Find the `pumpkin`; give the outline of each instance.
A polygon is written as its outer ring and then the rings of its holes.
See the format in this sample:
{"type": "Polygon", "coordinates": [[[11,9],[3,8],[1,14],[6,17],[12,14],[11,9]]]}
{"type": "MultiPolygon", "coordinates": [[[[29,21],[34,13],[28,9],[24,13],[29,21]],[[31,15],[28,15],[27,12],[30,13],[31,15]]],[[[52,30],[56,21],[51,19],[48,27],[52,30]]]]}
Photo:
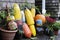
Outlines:
{"type": "Polygon", "coordinates": [[[46,21],[46,20],[45,16],[41,14],[37,14],[34,19],[35,19],[35,21],[39,19],[42,20],[43,23],[47,22],[46,21]]]}

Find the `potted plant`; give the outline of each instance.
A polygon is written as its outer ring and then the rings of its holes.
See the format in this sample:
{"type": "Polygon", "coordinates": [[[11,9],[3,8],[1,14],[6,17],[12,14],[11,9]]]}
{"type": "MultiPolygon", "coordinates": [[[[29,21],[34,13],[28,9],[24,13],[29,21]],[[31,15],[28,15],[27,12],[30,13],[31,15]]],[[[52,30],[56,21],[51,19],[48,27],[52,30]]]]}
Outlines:
{"type": "Polygon", "coordinates": [[[2,40],[13,40],[17,31],[17,24],[13,21],[15,20],[13,16],[11,16],[10,12],[7,11],[9,10],[6,5],[6,10],[4,9],[0,11],[0,29],[1,33],[0,31],[2,38],[2,40]]]}
{"type": "Polygon", "coordinates": [[[60,28],[60,22],[55,22],[53,25],[54,34],[57,35],[58,35],[58,31],[60,28]]]}
{"type": "Polygon", "coordinates": [[[55,19],[50,17],[51,16],[46,16],[46,24],[45,22],[46,29],[44,29],[48,32],[45,33],[48,33],[49,36],[53,36],[54,35],[53,30],[53,24],[57,21],[55,19]]]}

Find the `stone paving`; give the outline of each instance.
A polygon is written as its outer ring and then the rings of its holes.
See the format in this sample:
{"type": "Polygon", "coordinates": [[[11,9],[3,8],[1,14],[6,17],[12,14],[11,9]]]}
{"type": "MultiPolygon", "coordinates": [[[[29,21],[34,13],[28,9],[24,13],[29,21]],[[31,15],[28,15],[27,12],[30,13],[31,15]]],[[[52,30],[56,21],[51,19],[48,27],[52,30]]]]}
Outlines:
{"type": "MultiPolygon", "coordinates": [[[[53,39],[49,39],[49,36],[45,35],[37,35],[37,37],[33,37],[29,39],[21,38],[23,39],[14,39],[17,40],[51,40],[53,39]]],[[[60,31],[59,29],[58,36],[54,36],[54,39],[53,40],[60,40],[60,31]]]]}
{"type": "MultiPolygon", "coordinates": [[[[39,35],[36,36],[38,37],[33,37],[29,39],[24,38],[20,39],[22,38],[19,39],[18,37],[20,36],[17,36],[18,39],[13,39],[16,40],[50,40],[49,37],[50,36],[42,35],[37,36],[39,35]]],[[[60,40],[60,30],[59,29],[58,36],[53,37],[56,38],[53,40],[60,40]]],[[[0,35],[0,40],[1,40],[1,36],[0,35]]]]}

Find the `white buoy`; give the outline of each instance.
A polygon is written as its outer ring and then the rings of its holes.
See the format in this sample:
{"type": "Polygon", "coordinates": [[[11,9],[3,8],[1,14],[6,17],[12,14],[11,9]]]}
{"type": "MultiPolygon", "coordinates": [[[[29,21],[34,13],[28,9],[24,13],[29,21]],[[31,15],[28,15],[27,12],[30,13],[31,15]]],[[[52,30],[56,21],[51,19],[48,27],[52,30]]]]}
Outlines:
{"type": "Polygon", "coordinates": [[[22,21],[25,22],[25,15],[23,10],[21,11],[22,17],[22,21]]]}
{"type": "Polygon", "coordinates": [[[45,14],[46,12],[45,5],[45,0],[42,0],[42,14],[46,15],[45,14]]]}

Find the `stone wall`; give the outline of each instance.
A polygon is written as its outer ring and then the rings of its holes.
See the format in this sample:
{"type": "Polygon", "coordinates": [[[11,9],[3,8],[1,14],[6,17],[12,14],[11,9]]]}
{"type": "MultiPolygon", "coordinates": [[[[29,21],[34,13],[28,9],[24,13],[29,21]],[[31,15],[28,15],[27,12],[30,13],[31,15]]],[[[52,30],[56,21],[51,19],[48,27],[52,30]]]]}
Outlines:
{"type": "MultiPolygon", "coordinates": [[[[54,17],[58,17],[59,7],[59,0],[46,0],[46,11],[49,13],[51,13],[51,16],[54,17]]],[[[35,5],[39,7],[38,8],[40,9],[41,12],[42,10],[41,11],[42,7],[42,0],[35,0],[35,5]]]]}
{"type": "Polygon", "coordinates": [[[60,2],[59,4],[59,8],[58,17],[60,17],[60,2]]]}
{"type": "Polygon", "coordinates": [[[35,5],[35,0],[4,0],[0,0],[0,10],[1,8],[1,7],[5,7],[5,6],[7,3],[8,1],[8,6],[11,7],[13,6],[13,2],[14,4],[15,2],[19,4],[20,5],[25,4],[26,1],[31,5],[35,5]]]}
{"type": "Polygon", "coordinates": [[[46,0],[46,8],[47,12],[50,12],[52,17],[58,17],[59,5],[59,0],[46,0]]]}

